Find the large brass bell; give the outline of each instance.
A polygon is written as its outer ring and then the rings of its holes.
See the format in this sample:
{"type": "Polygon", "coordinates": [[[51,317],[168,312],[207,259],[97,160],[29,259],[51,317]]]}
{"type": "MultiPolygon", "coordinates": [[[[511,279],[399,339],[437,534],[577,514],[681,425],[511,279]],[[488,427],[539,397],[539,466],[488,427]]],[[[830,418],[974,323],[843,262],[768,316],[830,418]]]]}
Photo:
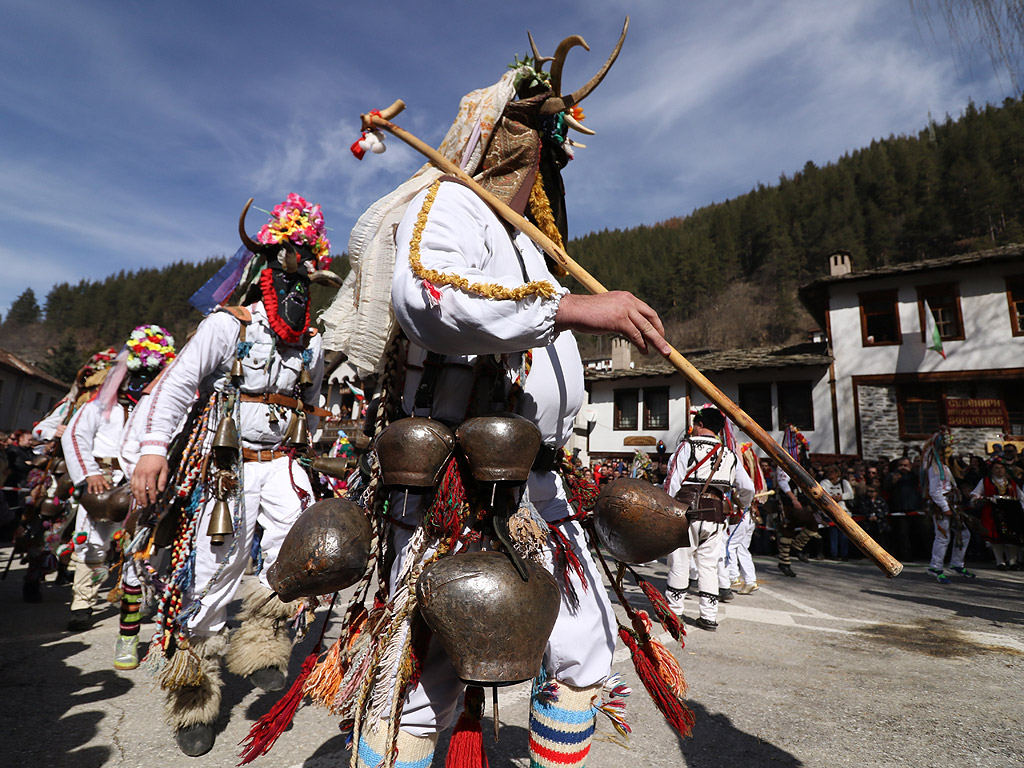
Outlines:
{"type": "Polygon", "coordinates": [[[640,564],[664,557],[676,549],[689,545],[689,524],[686,514],[686,507],[661,489],[644,480],[631,478],[620,478],[611,482],[602,490],[595,504],[594,525],[601,543],[614,559],[625,563],[640,564]]]}
{"type": "Polygon", "coordinates": [[[302,410],[296,410],[291,417],[284,438],[284,443],[287,445],[304,447],[309,445],[309,437],[308,424],[305,412],[302,410]]]}
{"type": "Polygon", "coordinates": [[[229,415],[222,418],[217,428],[212,446],[215,450],[227,452],[229,451],[237,452],[240,447],[238,432],[235,422],[232,416],[229,415]]]}
{"type": "Polygon", "coordinates": [[[216,546],[224,545],[225,537],[234,534],[231,512],[229,505],[225,499],[218,499],[215,504],[212,511],[210,521],[207,530],[207,534],[211,540],[211,545],[216,546]]]}
{"type": "Polygon", "coordinates": [[[300,514],[282,542],[277,558],[267,573],[269,584],[285,603],[297,598],[329,594],[346,588],[357,582],[364,574],[368,565],[373,530],[364,511],[352,501],[338,498],[327,498],[313,504],[300,514]]]}
{"type": "Polygon", "coordinates": [[[559,613],[560,591],[554,576],[533,561],[524,561],[530,577],[525,583],[504,553],[492,551],[481,551],[441,558],[425,566],[417,582],[416,592],[421,614],[442,645],[463,682],[477,685],[509,685],[534,678],[540,669],[547,642],[559,613]]]}
{"type": "Polygon", "coordinates": [[[541,431],[532,422],[516,414],[504,413],[494,415],[471,418],[458,427],[456,434],[459,445],[467,460],[473,479],[485,483],[508,482],[522,483],[527,480],[542,443],[541,431]]]}
{"type": "Polygon", "coordinates": [[[235,380],[241,380],[244,376],[244,369],[241,361],[242,360],[236,357],[232,365],[230,373],[230,377],[235,380]]]}
{"type": "Polygon", "coordinates": [[[453,453],[455,438],[450,429],[441,422],[421,417],[409,417],[390,423],[377,437],[374,446],[380,466],[382,479],[385,485],[412,488],[430,488],[436,484],[453,453]]]}
{"type": "Polygon", "coordinates": [[[346,478],[356,463],[354,457],[338,456],[339,457],[319,456],[312,459],[310,463],[310,468],[315,471],[328,476],[336,478],[346,478]]]}

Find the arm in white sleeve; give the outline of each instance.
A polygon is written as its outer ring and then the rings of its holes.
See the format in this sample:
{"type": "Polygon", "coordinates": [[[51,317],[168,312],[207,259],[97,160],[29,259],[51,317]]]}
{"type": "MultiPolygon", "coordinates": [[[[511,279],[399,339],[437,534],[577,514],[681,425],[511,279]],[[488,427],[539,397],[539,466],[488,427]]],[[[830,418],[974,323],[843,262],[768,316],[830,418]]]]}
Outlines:
{"type": "Polygon", "coordinates": [[[969,497],[972,499],[981,499],[984,495],[984,480],[980,480],[971,492],[969,497]]]}
{"type": "MultiPolygon", "coordinates": [[[[310,372],[312,382],[305,390],[304,402],[308,405],[318,408],[324,369],[324,363],[322,351],[322,336],[318,334],[310,339],[309,348],[312,353],[310,372]]],[[[307,421],[310,434],[315,432],[320,418],[314,414],[307,414],[307,421]]]]}
{"type": "Polygon", "coordinates": [[[928,468],[928,490],[929,498],[944,512],[949,512],[949,507],[948,502],[944,496],[943,485],[939,475],[938,469],[933,465],[928,468]]]}
{"type": "Polygon", "coordinates": [[[154,386],[151,396],[153,402],[143,425],[140,455],[167,455],[168,445],[183,417],[194,401],[200,382],[223,366],[231,367],[239,335],[239,321],[228,312],[215,312],[201,322],[194,337],[185,345],[175,360],[170,363],[154,386]]]}
{"type": "Polygon", "coordinates": [[[665,490],[669,495],[674,497],[678,492],[680,488],[684,477],[686,473],[683,468],[687,466],[691,453],[692,448],[689,442],[684,440],[677,449],[669,463],[670,471],[669,475],[666,481],[665,490]]]}
{"type": "Polygon", "coordinates": [[[60,440],[70,476],[74,485],[78,485],[91,475],[101,475],[102,471],[92,454],[95,438],[103,417],[101,409],[96,401],[89,401],[76,412],[60,440]]]}
{"type": "Polygon", "coordinates": [[[55,439],[55,434],[57,427],[61,425],[71,404],[66,396],[50,413],[33,428],[32,433],[35,438],[43,442],[47,442],[55,439]]]}
{"type": "MultiPolygon", "coordinates": [[[[548,280],[559,292],[552,299],[532,295],[517,301],[488,298],[450,286],[436,286],[441,295],[439,306],[433,306],[423,281],[414,274],[408,260],[425,193],[421,193],[411,204],[396,233],[397,255],[392,287],[392,299],[395,315],[405,332],[418,344],[428,350],[453,355],[511,353],[548,345],[556,336],[555,317],[561,297],[568,292],[554,281],[546,269],[528,269],[531,280],[548,280]]],[[[468,189],[456,183],[441,183],[418,242],[420,260],[425,269],[457,275],[472,283],[499,285],[511,289],[522,286],[525,281],[506,229],[491,210],[468,189]]]]}
{"type": "Polygon", "coordinates": [[[753,482],[746,470],[741,461],[739,461],[735,469],[735,474],[733,482],[734,497],[738,507],[741,509],[745,509],[750,506],[755,494],[755,487],[753,482]]]}
{"type": "Polygon", "coordinates": [[[781,468],[777,468],[776,473],[777,492],[784,494],[788,494],[792,492],[789,476],[781,468]]]}
{"type": "Polygon", "coordinates": [[[841,483],[842,489],[841,494],[843,501],[851,501],[856,497],[850,482],[842,478],[841,483]]]}

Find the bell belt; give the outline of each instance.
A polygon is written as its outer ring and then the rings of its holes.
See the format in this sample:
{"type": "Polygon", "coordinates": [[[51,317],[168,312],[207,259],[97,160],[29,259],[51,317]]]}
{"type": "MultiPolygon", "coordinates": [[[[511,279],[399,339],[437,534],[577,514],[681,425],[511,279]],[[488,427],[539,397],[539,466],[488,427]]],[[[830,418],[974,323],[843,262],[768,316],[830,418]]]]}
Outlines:
{"type": "Polygon", "coordinates": [[[244,393],[239,393],[239,400],[242,402],[258,402],[283,406],[295,410],[301,409],[307,413],[324,418],[331,418],[332,414],[325,409],[307,404],[297,398],[275,393],[252,394],[244,393]]]}

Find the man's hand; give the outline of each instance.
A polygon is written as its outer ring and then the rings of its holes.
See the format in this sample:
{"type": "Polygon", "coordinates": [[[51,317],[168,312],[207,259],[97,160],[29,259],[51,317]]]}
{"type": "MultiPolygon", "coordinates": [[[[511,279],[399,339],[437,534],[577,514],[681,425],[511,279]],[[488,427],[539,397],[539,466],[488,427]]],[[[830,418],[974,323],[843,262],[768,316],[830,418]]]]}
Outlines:
{"type": "Polygon", "coordinates": [[[111,483],[102,475],[89,475],[86,479],[86,491],[95,495],[111,489],[111,483]]]}
{"type": "Polygon", "coordinates": [[[147,506],[156,502],[159,494],[165,490],[168,474],[168,464],[165,457],[156,455],[144,455],[140,459],[132,476],[131,483],[131,490],[138,503],[142,506],[147,506]]]}
{"type": "Polygon", "coordinates": [[[587,295],[567,294],[561,298],[555,319],[555,330],[572,330],[595,335],[617,333],[627,337],[644,355],[649,352],[649,344],[666,357],[670,352],[670,345],[664,340],[664,328],[658,314],[648,305],[630,293],[622,291],[612,291],[601,294],[587,295]]]}
{"type": "Polygon", "coordinates": [[[797,499],[795,495],[792,495],[791,498],[794,510],[802,510],[803,506],[801,502],[797,499]]]}

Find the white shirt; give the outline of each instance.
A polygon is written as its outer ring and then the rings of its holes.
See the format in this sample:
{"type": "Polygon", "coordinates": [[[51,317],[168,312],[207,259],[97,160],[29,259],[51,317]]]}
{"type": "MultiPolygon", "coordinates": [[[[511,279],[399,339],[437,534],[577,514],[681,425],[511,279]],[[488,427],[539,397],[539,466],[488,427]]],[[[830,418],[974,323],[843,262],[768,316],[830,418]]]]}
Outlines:
{"type": "MultiPolygon", "coordinates": [[[[583,366],[573,334],[555,332],[554,324],[560,298],[568,292],[547,269],[542,252],[522,233],[514,232],[515,247],[504,223],[472,191],[458,183],[441,183],[421,236],[419,247],[421,263],[427,269],[458,275],[472,282],[499,284],[512,289],[524,284],[524,267],[529,280],[547,280],[559,291],[553,299],[531,296],[518,301],[490,299],[449,286],[437,286],[441,296],[439,306],[434,306],[422,281],[413,274],[409,261],[410,245],[427,190],[414,198],[396,232],[397,256],[392,285],[392,299],[395,316],[411,342],[404,394],[405,411],[412,414],[415,394],[422,372],[416,369],[428,350],[447,355],[435,389],[432,416],[457,423],[464,418],[473,382],[472,365],[477,355],[507,355],[506,391],[516,376],[524,351],[533,349],[533,359],[518,411],[537,425],[545,443],[561,447],[570,439],[576,415],[584,402],[583,366]]],[[[554,473],[531,473],[529,492],[534,504],[556,496],[559,484],[554,473]]]]}
{"type": "Polygon", "coordinates": [[[839,483],[832,483],[827,477],[820,482],[820,484],[823,490],[831,497],[838,493],[841,497],[841,500],[837,500],[837,505],[842,509],[849,514],[849,510],[847,506],[846,501],[854,499],[855,497],[852,487],[848,481],[841,478],[839,483]]]}
{"type": "Polygon", "coordinates": [[[66,395],[51,412],[42,420],[36,424],[32,431],[33,436],[39,440],[45,442],[55,439],[55,433],[57,428],[62,424],[70,406],[70,401],[66,395]]]}
{"type": "Polygon", "coordinates": [[[928,494],[933,503],[944,512],[949,512],[949,505],[947,500],[945,494],[950,493],[954,488],[951,471],[948,467],[942,466],[942,477],[940,477],[940,467],[933,462],[927,469],[928,489],[928,494]]]}
{"type": "Polygon", "coordinates": [[[61,444],[71,480],[77,486],[89,476],[103,474],[96,458],[114,458],[119,456],[122,433],[125,423],[126,407],[116,401],[105,416],[102,408],[95,399],[83,405],[75,414],[61,438],[61,444]]]}
{"type": "Polygon", "coordinates": [[[708,436],[695,436],[683,440],[669,461],[668,475],[665,482],[665,491],[674,497],[683,484],[703,486],[710,476],[710,484],[725,491],[733,490],[735,504],[741,509],[746,509],[754,498],[755,486],[735,453],[721,444],[719,438],[708,436]],[[721,446],[718,454],[706,459],[717,446],[721,446]],[[711,474],[719,455],[722,457],[717,469],[711,474]]]}
{"type": "MultiPolygon", "coordinates": [[[[140,455],[167,455],[168,445],[197,396],[225,390],[235,358],[241,322],[228,312],[215,312],[200,323],[195,335],[166,369],[153,388],[145,416],[134,429],[142,431],[138,451],[140,455]]],[[[272,334],[262,301],[248,307],[252,314],[252,322],[246,326],[246,343],[251,345],[248,354],[242,359],[243,375],[239,390],[248,394],[281,394],[292,398],[303,367],[301,347],[286,345],[272,334]]],[[[259,402],[241,402],[238,429],[243,447],[258,449],[279,447],[287,427],[290,414],[287,410],[259,402]],[[278,415],[276,422],[271,419],[272,411],[278,415]]],[[[309,342],[311,384],[305,389],[305,402],[311,406],[318,403],[323,372],[321,337],[315,334],[309,342]]],[[[317,417],[309,415],[310,432],[316,429],[317,417]]]]}

